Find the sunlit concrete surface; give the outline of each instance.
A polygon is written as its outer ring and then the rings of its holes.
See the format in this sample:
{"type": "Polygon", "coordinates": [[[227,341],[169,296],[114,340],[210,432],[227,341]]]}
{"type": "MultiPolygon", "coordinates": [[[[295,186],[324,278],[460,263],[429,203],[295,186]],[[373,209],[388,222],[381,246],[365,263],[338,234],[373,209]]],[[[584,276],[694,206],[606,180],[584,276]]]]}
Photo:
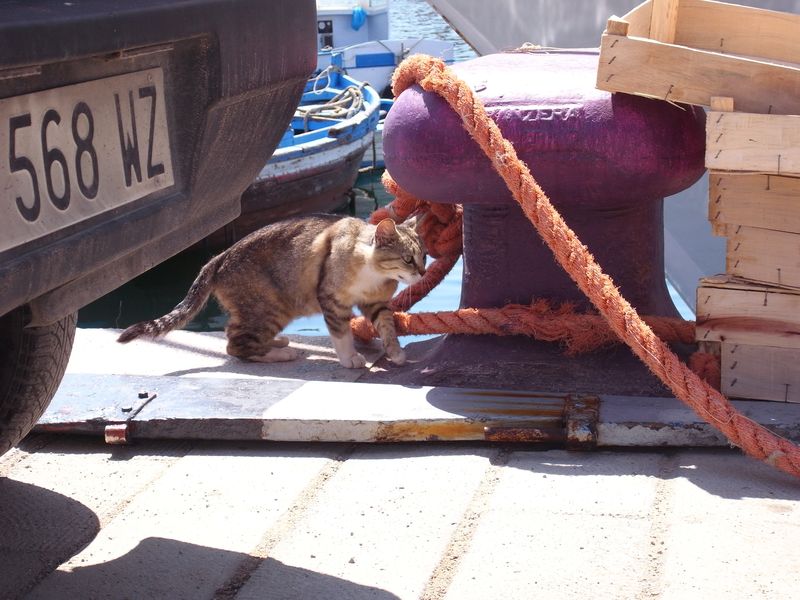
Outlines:
{"type": "MultiPolygon", "coordinates": [[[[800,482],[731,449],[658,448],[577,452],[526,444],[473,442],[351,443],[134,439],[129,446],[107,446],[102,437],[38,433],[0,459],[0,598],[269,598],[303,599],[672,598],[797,598],[800,567],[800,482]]],[[[142,344],[144,357],[130,345],[131,362],[121,365],[111,332],[86,335],[82,329],[69,371],[73,375],[175,376],[201,383],[210,375],[233,381],[270,376],[262,366],[230,363],[220,336],[180,333],[161,344],[142,344]],[[89,357],[88,347],[106,353],[106,361],[89,357]]],[[[320,355],[319,364],[284,366],[286,379],[324,381],[323,371],[349,378],[319,341],[309,344],[308,355],[320,355]]]]}

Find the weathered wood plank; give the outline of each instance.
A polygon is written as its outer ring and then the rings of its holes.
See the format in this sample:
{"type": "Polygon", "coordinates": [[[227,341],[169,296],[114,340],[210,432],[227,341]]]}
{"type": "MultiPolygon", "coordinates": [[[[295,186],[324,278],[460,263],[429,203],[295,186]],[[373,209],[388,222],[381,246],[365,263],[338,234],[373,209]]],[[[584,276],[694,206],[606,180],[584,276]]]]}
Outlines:
{"type": "Polygon", "coordinates": [[[653,40],[671,44],[675,42],[680,0],[653,0],[652,6],[649,37],[653,40]]]}
{"type": "Polygon", "coordinates": [[[723,343],[721,358],[721,391],[730,397],[766,400],[793,403],[800,403],[800,350],[783,348],[742,344],[723,343]]]}
{"type": "Polygon", "coordinates": [[[797,62],[800,55],[800,15],[705,0],[681,0],[674,43],[680,45],[722,53],[755,57],[770,61],[797,62]]]}
{"type": "Polygon", "coordinates": [[[734,276],[784,287],[800,288],[800,234],[782,232],[744,226],[728,227],[726,262],[726,272],[734,276]]]}
{"type": "Polygon", "coordinates": [[[713,341],[800,349],[800,290],[795,291],[734,281],[724,275],[701,280],[697,293],[696,337],[698,341],[705,342],[713,341]]]}
{"type": "Polygon", "coordinates": [[[604,34],[601,39],[601,48],[596,86],[606,91],[636,94],[678,102],[709,106],[712,96],[725,96],[733,98],[737,109],[751,113],[800,114],[800,67],[781,65],[681,46],[667,44],[647,39],[631,37],[630,32],[628,37],[604,34]]]}
{"type": "Polygon", "coordinates": [[[742,225],[787,232],[800,233],[800,178],[761,174],[737,173],[716,171],[709,174],[709,211],[708,216],[714,230],[727,236],[727,226],[742,225]]]}
{"type": "Polygon", "coordinates": [[[713,111],[708,114],[706,126],[706,165],[709,169],[733,171],[742,171],[789,175],[800,175],[800,115],[771,115],[740,112],[721,112],[713,111]]]}

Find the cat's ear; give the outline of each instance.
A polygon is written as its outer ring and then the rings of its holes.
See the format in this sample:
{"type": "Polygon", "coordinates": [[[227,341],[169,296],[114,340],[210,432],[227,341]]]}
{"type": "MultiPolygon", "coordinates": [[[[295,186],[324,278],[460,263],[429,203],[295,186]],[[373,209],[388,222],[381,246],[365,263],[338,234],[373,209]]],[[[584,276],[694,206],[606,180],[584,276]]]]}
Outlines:
{"type": "Polygon", "coordinates": [[[387,245],[397,238],[397,232],[395,222],[388,218],[382,220],[377,224],[375,234],[375,244],[378,246],[382,246],[387,245]]]}
{"type": "Polygon", "coordinates": [[[408,228],[415,231],[419,233],[421,230],[422,223],[424,222],[428,213],[417,213],[410,217],[405,220],[402,224],[408,228]]]}

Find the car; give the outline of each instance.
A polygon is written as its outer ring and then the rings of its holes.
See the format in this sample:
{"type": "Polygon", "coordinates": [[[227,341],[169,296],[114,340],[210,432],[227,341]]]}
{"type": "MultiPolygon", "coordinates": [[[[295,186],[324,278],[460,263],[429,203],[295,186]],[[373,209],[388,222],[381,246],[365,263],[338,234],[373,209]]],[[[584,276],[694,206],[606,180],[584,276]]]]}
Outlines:
{"type": "Polygon", "coordinates": [[[72,1],[33,0],[0,3],[0,347],[0,455],[16,444],[34,425],[53,397],[66,368],[75,332],[77,310],[228,223],[240,213],[240,197],[277,146],[316,64],[315,2],[311,0],[94,0],[72,1]]]}

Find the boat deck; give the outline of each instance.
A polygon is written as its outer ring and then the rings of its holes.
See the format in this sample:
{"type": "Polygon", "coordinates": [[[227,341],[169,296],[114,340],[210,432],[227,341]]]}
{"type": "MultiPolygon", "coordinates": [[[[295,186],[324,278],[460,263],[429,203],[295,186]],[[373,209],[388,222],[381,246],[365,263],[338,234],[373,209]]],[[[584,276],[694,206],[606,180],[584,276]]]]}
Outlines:
{"type": "MultiPolygon", "coordinates": [[[[793,540],[800,534],[800,488],[796,481],[731,449],[670,398],[598,395],[596,450],[567,451],[555,433],[545,444],[467,441],[494,431],[553,432],[553,415],[564,403],[561,394],[501,394],[496,391],[359,382],[366,374],[339,368],[325,340],[304,338],[307,359],[283,365],[252,365],[229,361],[220,335],[176,332],[159,343],[115,344],[113,330],[80,330],[65,383],[37,433],[0,459],[0,573],[0,597],[46,598],[482,598],[794,597],[800,553],[793,540]],[[128,421],[132,444],[108,446],[102,438],[106,426],[128,421]],[[465,441],[387,442],[419,435],[465,441]],[[397,437],[379,437],[379,424],[413,424],[392,429],[397,437]],[[384,444],[333,441],[339,439],[383,439],[384,444]],[[90,436],[58,433],[78,430],[78,422],[90,436]],[[523,402],[537,404],[539,411],[520,410],[523,402]]],[[[740,403],[753,417],[797,436],[790,424],[798,422],[798,404],[740,403]]],[[[384,369],[375,351],[373,373],[384,369]]]]}

